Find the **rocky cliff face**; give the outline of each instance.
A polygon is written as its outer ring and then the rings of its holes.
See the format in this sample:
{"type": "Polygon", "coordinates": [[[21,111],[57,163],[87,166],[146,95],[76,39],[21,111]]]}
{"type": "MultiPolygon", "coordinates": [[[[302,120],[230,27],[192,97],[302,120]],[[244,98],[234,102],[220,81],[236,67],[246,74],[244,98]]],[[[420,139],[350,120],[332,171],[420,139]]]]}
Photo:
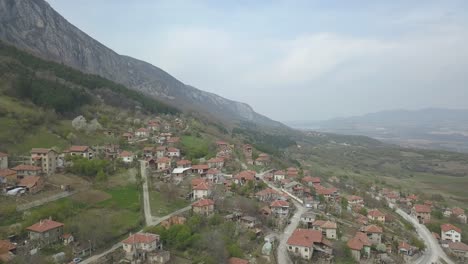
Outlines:
{"type": "Polygon", "coordinates": [[[257,113],[248,104],[232,101],[211,93],[208,93],[182,83],[161,69],[150,64],[127,56],[120,55],[98,42],[71,24],[59,14],[44,0],[1,0],[0,5],[0,39],[41,57],[62,63],[88,73],[97,74],[109,79],[123,84],[128,87],[159,98],[183,110],[195,111],[208,114],[223,120],[236,121],[250,121],[261,125],[273,127],[283,127],[283,125],[257,113]]]}

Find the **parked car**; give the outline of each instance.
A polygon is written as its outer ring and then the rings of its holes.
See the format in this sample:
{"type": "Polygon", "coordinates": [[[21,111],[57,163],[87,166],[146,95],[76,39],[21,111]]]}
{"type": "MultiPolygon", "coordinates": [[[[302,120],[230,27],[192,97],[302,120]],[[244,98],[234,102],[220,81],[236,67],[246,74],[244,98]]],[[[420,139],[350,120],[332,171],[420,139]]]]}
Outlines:
{"type": "Polygon", "coordinates": [[[11,196],[21,195],[25,193],[26,191],[26,189],[22,187],[17,187],[19,188],[10,189],[12,190],[7,191],[6,195],[11,196]]]}

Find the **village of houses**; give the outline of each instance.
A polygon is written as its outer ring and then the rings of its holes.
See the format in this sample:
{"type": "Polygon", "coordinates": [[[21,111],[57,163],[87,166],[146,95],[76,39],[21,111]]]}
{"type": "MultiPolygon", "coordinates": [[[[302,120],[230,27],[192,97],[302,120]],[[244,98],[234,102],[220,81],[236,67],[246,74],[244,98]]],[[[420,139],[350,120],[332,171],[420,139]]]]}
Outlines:
{"type": "MultiPolygon", "coordinates": [[[[399,208],[422,224],[440,223],[432,234],[446,253],[456,262],[468,261],[468,245],[463,243],[462,230],[468,221],[463,208],[441,208],[436,201],[420,200],[417,195],[383,188],[375,185],[367,190],[359,190],[335,177],[329,178],[296,167],[278,168],[274,157],[258,152],[250,144],[232,143],[227,139],[217,139],[212,142],[216,149],[216,156],[194,160],[185,159],[188,154],[181,150],[181,134],[187,126],[182,119],[167,121],[157,118],[146,121],[146,125],[132,131],[123,131],[116,135],[128,143],[129,149],[122,149],[117,145],[94,146],[74,145],[61,151],[51,148],[33,148],[22,164],[12,164],[7,153],[0,153],[0,181],[5,199],[12,201],[27,199],[26,210],[63,197],[56,195],[64,193],[72,195],[80,191],[71,184],[52,184],[55,175],[62,173],[74,162],[67,157],[78,156],[88,160],[97,159],[118,160],[123,164],[128,164],[142,170],[143,182],[170,182],[177,186],[188,185],[188,190],[183,195],[189,206],[155,219],[144,205],[147,225],[155,224],[168,228],[173,225],[185,224],[194,214],[206,217],[216,214],[222,216],[222,221],[235,223],[237,228],[255,234],[254,242],[259,251],[246,253],[241,256],[228,256],[226,261],[231,264],[266,263],[347,263],[413,263],[423,256],[425,249],[411,225],[394,211],[399,208]],[[241,196],[255,205],[254,210],[246,209],[247,205],[225,206],[226,200],[241,196]],[[238,171],[227,171],[227,164],[237,164],[238,171]],[[51,185],[60,190],[47,197],[51,185]],[[434,220],[434,212],[441,212],[441,218],[434,220]]],[[[72,257],[57,253],[50,257],[57,263],[177,263],[178,258],[165,243],[157,233],[146,232],[142,230],[128,233],[126,237],[106,247],[74,250],[72,257]]],[[[62,244],[69,248],[86,243],[80,237],[66,231],[68,226],[58,220],[50,217],[42,219],[31,225],[22,227],[27,235],[4,237],[0,241],[0,261],[8,263],[23,254],[36,254],[51,244],[62,244]],[[18,250],[26,244],[31,245],[27,251],[18,250]]]]}

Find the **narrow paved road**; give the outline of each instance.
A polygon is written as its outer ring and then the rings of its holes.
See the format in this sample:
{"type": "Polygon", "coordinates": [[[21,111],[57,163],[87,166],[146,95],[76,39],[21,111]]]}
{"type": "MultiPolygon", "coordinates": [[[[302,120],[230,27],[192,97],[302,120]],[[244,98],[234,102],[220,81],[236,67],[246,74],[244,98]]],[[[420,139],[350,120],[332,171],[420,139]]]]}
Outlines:
{"type": "MultiPolygon", "coordinates": [[[[291,197],[291,200],[297,209],[296,211],[290,220],[290,225],[286,226],[282,234],[278,237],[279,243],[277,250],[277,260],[279,264],[292,264],[289,254],[287,250],[287,241],[290,236],[298,226],[300,221],[300,216],[308,210],[308,209],[298,202],[295,197],[291,197]]],[[[279,192],[283,192],[283,191],[264,179],[263,177],[267,172],[261,173],[256,175],[263,181],[271,188],[279,192]]]]}
{"type": "Polygon", "coordinates": [[[426,246],[426,250],[420,258],[413,263],[418,264],[442,263],[438,259],[442,259],[448,264],[454,264],[454,262],[449,259],[438,243],[438,241],[434,238],[429,230],[425,226],[421,224],[413,217],[412,217],[402,210],[400,209],[396,209],[396,213],[397,213],[412,224],[415,228],[417,233],[424,241],[426,246]]]}
{"type": "Polygon", "coordinates": [[[140,167],[141,175],[143,183],[143,197],[144,211],[146,227],[147,226],[155,225],[155,221],[151,213],[151,209],[149,195],[149,190],[146,165],[145,161],[141,160],[140,161],[140,167]]]}

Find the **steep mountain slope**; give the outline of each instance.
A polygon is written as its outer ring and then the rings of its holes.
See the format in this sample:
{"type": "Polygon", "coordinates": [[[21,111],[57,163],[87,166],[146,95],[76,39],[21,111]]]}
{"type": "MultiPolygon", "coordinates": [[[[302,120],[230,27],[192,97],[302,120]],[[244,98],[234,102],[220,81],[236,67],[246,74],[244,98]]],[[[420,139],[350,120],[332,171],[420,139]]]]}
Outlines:
{"type": "Polygon", "coordinates": [[[0,39],[41,57],[62,63],[88,73],[93,73],[122,84],[126,86],[163,100],[186,111],[193,111],[202,113],[226,122],[235,123],[242,121],[253,122],[267,127],[286,128],[281,124],[257,113],[247,104],[229,100],[214,94],[202,91],[182,83],[164,71],[148,63],[126,56],[121,56],[92,38],[68,22],[47,3],[43,0],[2,0],[0,4],[0,39]]]}

